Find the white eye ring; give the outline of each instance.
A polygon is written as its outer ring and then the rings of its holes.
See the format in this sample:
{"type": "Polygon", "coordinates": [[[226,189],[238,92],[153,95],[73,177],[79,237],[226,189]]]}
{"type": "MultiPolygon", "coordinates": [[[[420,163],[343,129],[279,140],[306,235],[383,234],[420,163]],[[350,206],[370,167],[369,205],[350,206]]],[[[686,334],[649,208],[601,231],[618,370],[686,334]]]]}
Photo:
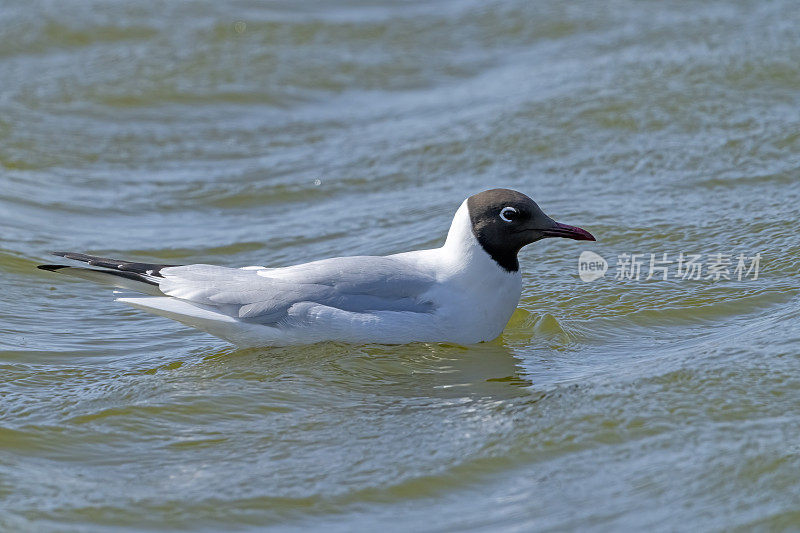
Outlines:
{"type": "Polygon", "coordinates": [[[499,216],[503,221],[508,222],[512,222],[512,218],[508,216],[513,213],[514,215],[518,214],[518,210],[516,208],[510,207],[504,207],[501,211],[499,216]]]}

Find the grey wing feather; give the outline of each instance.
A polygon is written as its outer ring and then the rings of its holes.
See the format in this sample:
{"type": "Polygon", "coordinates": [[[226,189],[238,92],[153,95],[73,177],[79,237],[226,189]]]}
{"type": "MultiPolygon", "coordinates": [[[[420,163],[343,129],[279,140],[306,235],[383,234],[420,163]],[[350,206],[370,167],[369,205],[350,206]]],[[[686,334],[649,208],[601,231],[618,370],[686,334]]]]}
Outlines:
{"type": "Polygon", "coordinates": [[[391,257],[358,256],[329,259],[285,268],[250,270],[237,269],[208,265],[189,265],[162,269],[159,287],[165,294],[213,308],[244,320],[273,325],[285,318],[290,307],[301,302],[317,303],[353,312],[364,312],[384,310],[397,311],[431,312],[433,305],[419,298],[433,283],[433,277],[391,257]]]}

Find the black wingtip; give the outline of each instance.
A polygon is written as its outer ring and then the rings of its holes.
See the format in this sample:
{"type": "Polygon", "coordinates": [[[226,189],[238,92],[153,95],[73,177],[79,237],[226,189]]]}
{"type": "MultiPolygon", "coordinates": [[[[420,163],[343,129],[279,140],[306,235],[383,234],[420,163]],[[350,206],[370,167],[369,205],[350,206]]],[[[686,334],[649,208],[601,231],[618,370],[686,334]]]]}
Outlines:
{"type": "Polygon", "coordinates": [[[56,256],[62,257],[66,257],[70,252],[58,251],[50,251],[49,254],[56,256]]]}
{"type": "Polygon", "coordinates": [[[68,267],[67,265],[62,265],[46,264],[44,265],[37,265],[37,268],[43,270],[54,272],[61,269],[65,268],[69,268],[68,267]]]}

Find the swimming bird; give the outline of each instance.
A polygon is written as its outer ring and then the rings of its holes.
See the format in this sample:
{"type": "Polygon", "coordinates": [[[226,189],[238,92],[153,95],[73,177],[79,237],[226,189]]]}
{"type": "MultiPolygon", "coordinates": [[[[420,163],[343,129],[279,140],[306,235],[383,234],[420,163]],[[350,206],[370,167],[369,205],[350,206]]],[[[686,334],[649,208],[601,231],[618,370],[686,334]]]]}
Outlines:
{"type": "Polygon", "coordinates": [[[74,267],[60,264],[38,265],[40,269],[72,275],[144,295],[117,297],[117,301],[181,322],[243,347],[299,345],[327,341],[351,343],[403,344],[413,342],[442,342],[466,345],[498,338],[520,301],[522,282],[517,254],[522,247],[550,236],[592,241],[596,239],[586,230],[554,221],[528,196],[510,189],[491,189],[466,198],[456,212],[442,247],[381,256],[336,257],[293,266],[272,268],[257,266],[234,268],[204,264],[174,265],[139,263],[68,252],[52,252],[58,256],[86,263],[96,268],[74,267]]]}

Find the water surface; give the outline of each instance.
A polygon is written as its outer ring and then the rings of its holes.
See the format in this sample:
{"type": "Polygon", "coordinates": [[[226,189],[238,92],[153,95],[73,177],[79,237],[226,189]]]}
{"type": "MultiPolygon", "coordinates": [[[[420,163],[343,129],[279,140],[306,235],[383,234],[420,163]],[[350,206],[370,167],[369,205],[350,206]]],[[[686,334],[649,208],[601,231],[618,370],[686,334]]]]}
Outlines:
{"type": "Polygon", "coordinates": [[[41,531],[280,529],[545,531],[626,529],[789,530],[800,528],[800,244],[800,13],[793,2],[475,2],[379,2],[331,2],[5,2],[0,15],[0,529],[41,531]],[[280,266],[337,255],[385,254],[441,244],[454,210],[467,195],[498,185],[523,190],[559,221],[584,226],[599,238],[598,244],[548,239],[521,253],[526,285],[520,307],[500,340],[479,345],[352,346],[336,344],[238,351],[217,339],[113,302],[110,292],[33,268],[54,248],[154,261],[280,266]],[[762,254],[758,280],[614,280],[619,254],[762,254]],[[577,256],[589,248],[612,263],[606,278],[585,284],[577,276],[577,256]]]}

